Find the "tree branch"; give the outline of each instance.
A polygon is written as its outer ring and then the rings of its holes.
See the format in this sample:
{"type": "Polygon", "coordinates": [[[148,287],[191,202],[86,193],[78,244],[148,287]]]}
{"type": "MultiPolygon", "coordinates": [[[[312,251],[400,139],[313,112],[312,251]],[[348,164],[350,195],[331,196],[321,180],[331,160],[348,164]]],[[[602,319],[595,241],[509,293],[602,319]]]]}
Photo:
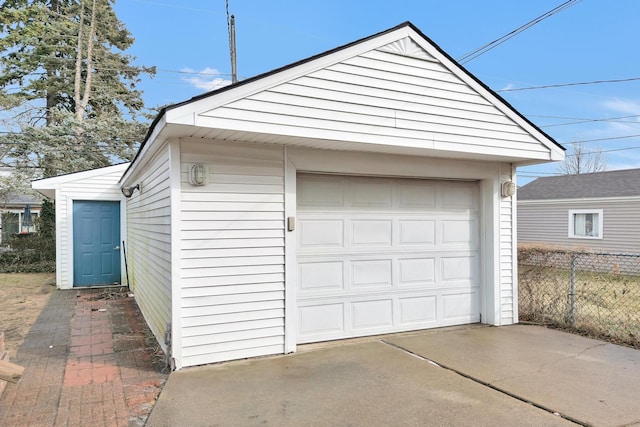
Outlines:
{"type": "Polygon", "coordinates": [[[93,0],[92,5],[92,10],[90,26],[89,35],[87,43],[87,75],[86,77],[84,94],[82,102],[82,112],[85,112],[89,102],[89,98],[91,89],[92,75],[93,74],[92,65],[93,48],[96,29],[95,23],[96,19],[96,0],[93,0]]]}
{"type": "Polygon", "coordinates": [[[74,91],[75,111],[76,119],[81,120],[84,111],[81,107],[81,84],[82,52],[82,41],[84,22],[84,14],[85,2],[81,0],[81,6],[79,22],[78,36],[75,69],[74,91]]]}

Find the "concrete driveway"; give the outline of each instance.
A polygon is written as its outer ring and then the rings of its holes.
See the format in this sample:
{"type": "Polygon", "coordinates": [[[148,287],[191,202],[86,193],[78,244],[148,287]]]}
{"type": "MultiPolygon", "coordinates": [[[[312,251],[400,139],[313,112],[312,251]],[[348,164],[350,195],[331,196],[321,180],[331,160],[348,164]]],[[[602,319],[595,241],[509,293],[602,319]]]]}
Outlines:
{"type": "Polygon", "coordinates": [[[450,328],[301,347],[297,354],[185,369],[171,374],[147,422],[147,426],[290,425],[340,426],[377,425],[509,425],[531,426],[574,425],[640,425],[640,351],[536,326],[515,325],[501,328],[477,327],[450,328]]]}

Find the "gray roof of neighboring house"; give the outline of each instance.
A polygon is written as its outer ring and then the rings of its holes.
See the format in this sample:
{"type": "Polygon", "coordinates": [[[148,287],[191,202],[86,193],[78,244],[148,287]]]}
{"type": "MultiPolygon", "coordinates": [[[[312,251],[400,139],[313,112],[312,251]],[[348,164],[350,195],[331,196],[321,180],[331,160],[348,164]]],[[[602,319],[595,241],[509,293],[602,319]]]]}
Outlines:
{"type": "Polygon", "coordinates": [[[640,169],[628,169],[584,174],[547,177],[541,177],[518,189],[518,200],[524,200],[573,199],[582,198],[619,197],[640,196],[640,169]]]}
{"type": "Polygon", "coordinates": [[[0,204],[9,205],[25,205],[27,204],[39,206],[42,204],[42,198],[33,195],[23,194],[17,194],[13,193],[8,195],[8,197],[4,200],[0,200],[0,204]]]}

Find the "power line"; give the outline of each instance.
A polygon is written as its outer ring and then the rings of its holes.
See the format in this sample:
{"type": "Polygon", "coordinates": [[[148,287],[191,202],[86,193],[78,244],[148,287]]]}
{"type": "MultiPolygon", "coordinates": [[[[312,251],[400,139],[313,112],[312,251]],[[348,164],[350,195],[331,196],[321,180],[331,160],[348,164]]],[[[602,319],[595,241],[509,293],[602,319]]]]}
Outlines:
{"type": "MultiPolygon", "coordinates": [[[[636,121],[626,120],[622,120],[620,119],[636,118],[640,117],[640,115],[630,115],[626,116],[622,116],[618,117],[595,119],[577,118],[564,118],[576,121],[570,122],[539,126],[539,127],[544,128],[563,126],[579,124],[590,123],[602,122],[613,123],[621,123],[640,124],[640,122],[636,121]]],[[[560,117],[551,117],[547,116],[546,118],[556,118],[560,119],[560,117]]],[[[544,116],[536,116],[539,117],[546,117],[544,116]]]]}
{"type": "Polygon", "coordinates": [[[457,60],[460,64],[464,64],[478,57],[501,44],[529,28],[546,19],[578,3],[583,0],[568,0],[555,8],[545,13],[499,38],[476,49],[466,54],[457,60]]]}
{"type": "Polygon", "coordinates": [[[511,88],[498,90],[495,92],[509,92],[531,90],[553,88],[574,86],[583,85],[588,85],[608,83],[615,83],[635,81],[640,80],[640,77],[631,77],[633,78],[617,79],[605,80],[601,80],[582,82],[567,83],[559,84],[555,84],[535,86],[519,88],[511,88]]]}
{"type": "Polygon", "coordinates": [[[578,117],[556,116],[544,115],[528,114],[525,116],[530,117],[534,117],[551,119],[568,120],[592,120],[590,119],[578,117]]]}
{"type": "Polygon", "coordinates": [[[161,69],[157,69],[158,72],[162,71],[163,72],[169,73],[184,74],[194,75],[211,76],[226,76],[231,77],[231,73],[207,72],[201,72],[193,71],[179,70],[161,69]]]}
{"type": "Polygon", "coordinates": [[[601,138],[582,140],[567,142],[562,143],[564,144],[577,144],[591,142],[604,141],[613,140],[626,139],[640,137],[640,134],[633,134],[635,135],[631,135],[612,137],[601,138]]]}
{"type": "Polygon", "coordinates": [[[612,149],[604,150],[600,150],[588,152],[584,152],[579,154],[567,154],[566,157],[574,157],[578,155],[589,155],[594,154],[611,152],[624,151],[631,150],[640,149],[640,146],[636,146],[634,147],[629,147],[612,149]]]}
{"type": "MultiPolygon", "coordinates": [[[[233,76],[229,73],[227,73],[208,71],[195,71],[186,69],[180,70],[174,70],[161,68],[157,68],[154,76],[148,78],[157,78],[159,73],[179,74],[199,76],[216,77],[229,77],[233,76]]],[[[118,71],[122,70],[118,68],[100,67],[95,67],[97,73],[93,74],[99,76],[105,72],[118,71]]],[[[45,71],[35,71],[23,75],[22,77],[25,78],[31,76],[43,76],[47,74],[45,71]]],[[[60,58],[60,60],[64,59],[65,60],[71,61],[71,58],[60,58]]]]}

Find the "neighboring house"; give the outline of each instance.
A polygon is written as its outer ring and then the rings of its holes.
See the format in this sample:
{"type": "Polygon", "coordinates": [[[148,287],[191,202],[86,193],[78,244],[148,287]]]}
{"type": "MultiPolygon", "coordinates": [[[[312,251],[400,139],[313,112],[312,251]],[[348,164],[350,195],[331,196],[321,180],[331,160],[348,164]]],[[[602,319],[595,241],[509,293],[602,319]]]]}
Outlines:
{"type": "Polygon", "coordinates": [[[4,201],[0,202],[0,244],[7,244],[11,237],[20,234],[29,234],[36,232],[35,219],[39,216],[43,199],[39,197],[25,194],[10,194],[4,201]]]}
{"type": "Polygon", "coordinates": [[[563,247],[582,248],[600,251],[622,253],[640,253],[640,220],[638,216],[640,209],[640,169],[631,169],[603,172],[538,178],[518,190],[518,219],[517,233],[519,243],[542,243],[563,247]]]}
{"type": "MultiPolygon", "coordinates": [[[[6,245],[13,236],[21,234],[29,234],[36,231],[35,220],[39,215],[42,203],[42,199],[31,194],[5,193],[0,199],[0,244],[6,245]]],[[[8,178],[15,174],[15,168],[9,167],[0,167],[0,179],[8,178]]]]}
{"type": "MultiPolygon", "coordinates": [[[[516,247],[514,238],[515,202],[513,196],[516,166],[563,159],[565,150],[452,59],[409,22],[389,30],[299,62],[163,109],[155,120],[141,148],[114,188],[127,196],[120,199],[125,270],[139,306],[164,351],[170,354],[176,368],[256,356],[293,352],[302,343],[479,322],[496,326],[517,323],[516,247]]],[[[83,220],[70,208],[91,192],[89,183],[85,194],[67,201],[57,222],[70,228],[83,220]]],[[[34,189],[52,189],[58,177],[34,183],[34,189]]],[[[71,249],[70,242],[59,244],[61,251],[71,249]]],[[[61,287],[79,286],[69,279],[61,287]]],[[[69,233],[58,232],[60,238],[72,239],[69,233]]],[[[58,260],[72,259],[68,251],[58,260]]],[[[94,171],[97,177],[112,170],[94,171]]]]}

